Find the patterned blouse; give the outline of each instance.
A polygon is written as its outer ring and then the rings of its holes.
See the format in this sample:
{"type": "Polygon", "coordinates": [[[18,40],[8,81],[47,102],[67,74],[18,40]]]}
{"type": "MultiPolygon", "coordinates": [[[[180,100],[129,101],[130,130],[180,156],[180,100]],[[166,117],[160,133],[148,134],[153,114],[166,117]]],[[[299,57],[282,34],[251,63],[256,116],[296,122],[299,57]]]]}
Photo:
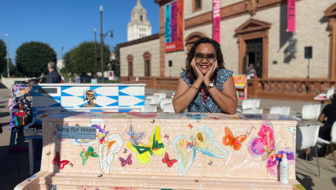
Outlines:
{"type": "MultiPolygon", "coordinates": [[[[188,107],[188,112],[203,112],[214,113],[218,112],[222,113],[224,112],[215,102],[210,95],[207,98],[205,103],[202,97],[201,91],[199,89],[199,91],[188,107]]],[[[234,73],[230,70],[220,69],[217,74],[216,82],[215,86],[221,91],[223,90],[223,83],[229,79],[232,75],[234,73]]],[[[180,76],[187,84],[189,88],[192,84],[184,71],[180,75],[180,76]]]]}
{"type": "Polygon", "coordinates": [[[19,98],[18,101],[21,105],[23,110],[25,113],[25,119],[24,117],[25,124],[28,124],[32,122],[32,108],[33,104],[32,99],[32,92],[30,89],[29,91],[19,98]]]}

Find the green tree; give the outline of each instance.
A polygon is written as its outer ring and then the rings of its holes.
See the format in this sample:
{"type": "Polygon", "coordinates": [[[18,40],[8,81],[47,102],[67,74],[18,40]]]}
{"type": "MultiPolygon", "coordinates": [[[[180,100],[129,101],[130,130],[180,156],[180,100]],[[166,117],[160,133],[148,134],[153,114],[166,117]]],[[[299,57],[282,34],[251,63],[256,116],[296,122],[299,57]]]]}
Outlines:
{"type": "MultiPolygon", "coordinates": [[[[2,73],[6,71],[7,66],[7,62],[5,58],[7,53],[6,46],[4,42],[2,42],[4,41],[0,39],[0,73],[2,73]]],[[[7,75],[3,75],[6,76],[7,78],[7,75]]]]}
{"type": "Polygon", "coordinates": [[[114,61],[113,59],[112,62],[112,69],[114,70],[114,74],[118,77],[120,77],[120,48],[117,44],[117,46],[115,46],[113,50],[115,57],[114,61]]]}
{"type": "MultiPolygon", "coordinates": [[[[97,67],[96,69],[95,60],[95,43],[93,42],[83,42],[83,43],[67,52],[64,57],[65,66],[65,70],[66,72],[77,73],[86,73],[91,72],[95,74],[98,71],[100,71],[100,46],[98,43],[96,44],[97,48],[97,67]]],[[[106,71],[110,55],[110,50],[109,46],[105,45],[104,48],[104,68],[106,71]]]]}
{"type": "Polygon", "coordinates": [[[16,63],[18,71],[24,75],[30,77],[37,77],[41,75],[41,73],[47,73],[47,65],[49,61],[54,61],[56,64],[56,54],[54,50],[47,44],[40,42],[26,42],[28,43],[23,43],[16,51],[16,63]]]}

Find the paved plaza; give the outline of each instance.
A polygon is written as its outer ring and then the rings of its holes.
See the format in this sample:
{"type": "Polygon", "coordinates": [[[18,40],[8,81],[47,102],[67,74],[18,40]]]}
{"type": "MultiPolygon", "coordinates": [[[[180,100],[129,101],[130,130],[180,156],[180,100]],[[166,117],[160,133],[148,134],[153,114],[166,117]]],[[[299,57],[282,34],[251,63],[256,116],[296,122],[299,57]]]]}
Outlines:
{"type": "MultiPolygon", "coordinates": [[[[10,137],[10,132],[8,128],[10,117],[7,107],[8,100],[11,96],[9,90],[0,83],[0,122],[3,131],[0,135],[0,172],[1,176],[0,181],[0,190],[5,190],[12,189],[23,180],[29,177],[28,158],[28,151],[8,154],[8,148],[10,137]]],[[[326,190],[336,189],[336,170],[333,166],[333,161],[326,158],[319,158],[320,163],[321,175],[317,176],[316,158],[312,161],[307,161],[297,158],[296,161],[296,175],[297,179],[307,190],[311,189],[326,190]]],[[[261,106],[266,112],[271,106],[290,105],[292,108],[294,114],[300,112],[302,105],[311,102],[290,101],[265,99],[261,99],[261,106]]],[[[157,92],[165,92],[169,96],[173,95],[173,91],[158,90],[152,89],[146,89],[146,95],[148,95],[157,92]]]]}

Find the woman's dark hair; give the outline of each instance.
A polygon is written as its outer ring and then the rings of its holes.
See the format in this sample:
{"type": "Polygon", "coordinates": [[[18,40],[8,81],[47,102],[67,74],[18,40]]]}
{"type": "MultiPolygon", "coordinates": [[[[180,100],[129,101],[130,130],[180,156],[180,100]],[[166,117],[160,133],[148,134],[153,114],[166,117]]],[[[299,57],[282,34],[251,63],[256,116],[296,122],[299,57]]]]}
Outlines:
{"type": "Polygon", "coordinates": [[[336,93],[334,93],[331,97],[331,101],[332,103],[336,103],[336,93]]]}
{"type": "MultiPolygon", "coordinates": [[[[224,64],[223,54],[222,54],[220,46],[215,40],[205,37],[203,37],[196,41],[188,53],[186,61],[186,65],[185,69],[186,75],[189,79],[192,84],[196,79],[196,76],[191,65],[192,59],[194,58],[196,49],[200,44],[207,43],[212,44],[215,49],[216,53],[216,59],[218,64],[218,68],[221,69],[225,69],[224,64]]],[[[217,73],[218,69],[217,69],[212,77],[212,80],[216,80],[217,76],[217,73]]]]}

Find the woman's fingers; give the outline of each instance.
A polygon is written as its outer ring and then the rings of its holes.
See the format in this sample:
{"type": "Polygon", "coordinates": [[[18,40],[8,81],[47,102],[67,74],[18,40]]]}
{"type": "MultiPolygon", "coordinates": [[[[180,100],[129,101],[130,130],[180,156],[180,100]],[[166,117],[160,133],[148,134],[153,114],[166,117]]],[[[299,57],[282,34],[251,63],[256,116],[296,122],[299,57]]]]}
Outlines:
{"type": "Polygon", "coordinates": [[[193,67],[194,73],[195,73],[197,78],[202,77],[203,76],[201,72],[196,65],[196,62],[194,58],[193,58],[191,63],[192,69],[193,67]]]}
{"type": "Polygon", "coordinates": [[[212,69],[211,69],[213,73],[214,73],[218,65],[217,61],[216,60],[212,66],[212,69]]]}
{"type": "Polygon", "coordinates": [[[212,64],[208,72],[207,73],[204,78],[204,82],[206,83],[210,82],[213,75],[217,67],[218,66],[217,61],[213,64],[212,64]]]}

